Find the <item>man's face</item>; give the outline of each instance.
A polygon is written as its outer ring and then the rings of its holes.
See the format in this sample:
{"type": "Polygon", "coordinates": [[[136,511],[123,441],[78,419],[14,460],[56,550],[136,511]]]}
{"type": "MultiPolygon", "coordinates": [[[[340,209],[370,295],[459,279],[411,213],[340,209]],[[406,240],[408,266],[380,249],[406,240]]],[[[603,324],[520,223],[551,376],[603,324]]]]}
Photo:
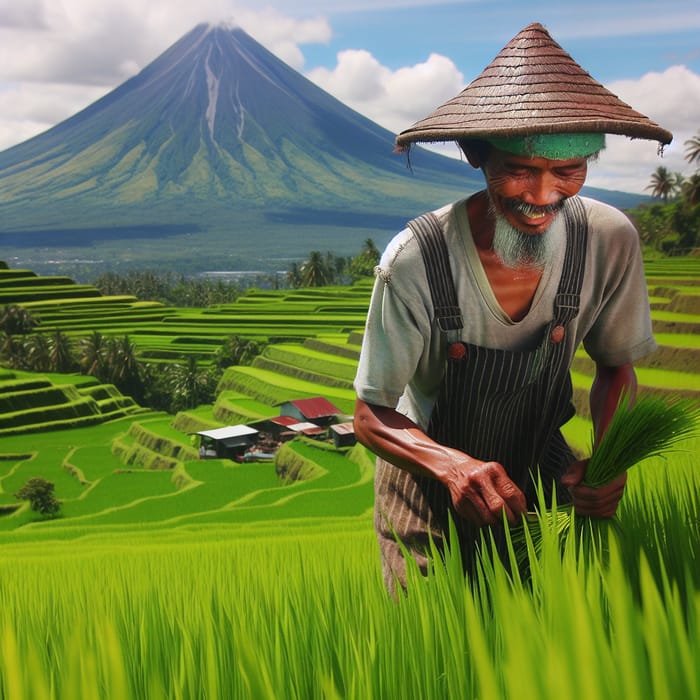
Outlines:
{"type": "Polygon", "coordinates": [[[568,160],[549,160],[544,158],[520,156],[493,149],[481,166],[485,176],[488,191],[495,214],[503,217],[512,227],[525,234],[535,235],[546,232],[560,211],[566,198],[576,195],[584,184],[587,172],[587,158],[576,158],[568,160]]]}

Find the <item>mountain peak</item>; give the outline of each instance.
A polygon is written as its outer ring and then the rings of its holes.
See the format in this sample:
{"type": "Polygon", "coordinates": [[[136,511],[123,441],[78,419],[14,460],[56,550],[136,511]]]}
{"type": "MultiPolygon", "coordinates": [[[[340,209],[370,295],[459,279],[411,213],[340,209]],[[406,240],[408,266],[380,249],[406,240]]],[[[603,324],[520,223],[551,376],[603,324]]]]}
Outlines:
{"type": "MultiPolygon", "coordinates": [[[[139,231],[139,227],[188,229],[250,239],[251,231],[236,228],[252,211],[281,230],[305,221],[346,221],[350,211],[365,221],[404,221],[426,209],[446,203],[478,185],[463,163],[418,149],[412,152],[413,173],[406,166],[405,159],[393,153],[394,135],[336,100],[279,59],[232,22],[197,25],[135,76],[77,114],[36,137],[0,153],[0,187],[3,191],[0,242],[6,250],[12,247],[9,231],[18,241],[26,231],[43,231],[57,242],[77,237],[76,231],[139,231]]],[[[359,226],[357,236],[378,235],[359,226]]],[[[327,225],[317,230],[327,236],[327,225]]]]}
{"type": "MultiPolygon", "coordinates": [[[[43,134],[0,154],[0,176],[13,198],[42,187],[44,194],[81,201],[88,194],[105,202],[141,202],[169,196],[236,197],[246,206],[288,205],[305,206],[322,198],[325,207],[346,206],[377,190],[365,170],[375,167],[377,176],[406,178],[404,161],[392,154],[393,135],[336,100],[281,61],[237,26],[227,23],[197,25],[144,69],[97,102],[43,134]]],[[[454,163],[436,156],[429,163],[455,176],[454,163]]]]}

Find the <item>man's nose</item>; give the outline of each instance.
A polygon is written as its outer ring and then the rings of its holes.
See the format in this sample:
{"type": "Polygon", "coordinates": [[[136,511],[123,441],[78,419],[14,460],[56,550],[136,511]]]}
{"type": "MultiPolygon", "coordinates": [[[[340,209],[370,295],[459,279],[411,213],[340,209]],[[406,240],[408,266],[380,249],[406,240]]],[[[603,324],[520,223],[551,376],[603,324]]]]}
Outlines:
{"type": "Polygon", "coordinates": [[[542,172],[532,176],[529,180],[526,188],[521,195],[524,202],[538,206],[546,206],[555,203],[561,199],[561,195],[556,186],[557,177],[547,172],[542,172]]]}

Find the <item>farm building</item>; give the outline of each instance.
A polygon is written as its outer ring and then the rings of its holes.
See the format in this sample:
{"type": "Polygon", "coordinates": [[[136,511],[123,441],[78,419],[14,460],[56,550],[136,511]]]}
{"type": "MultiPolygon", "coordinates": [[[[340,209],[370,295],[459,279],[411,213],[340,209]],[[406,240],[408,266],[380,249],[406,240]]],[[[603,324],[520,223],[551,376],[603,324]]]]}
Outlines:
{"type": "Polygon", "coordinates": [[[351,447],[356,444],[356,440],[353,423],[351,422],[344,422],[329,426],[333,439],[335,448],[347,447],[351,447]]]}
{"type": "Polygon", "coordinates": [[[200,456],[204,458],[220,458],[235,459],[243,456],[250,448],[256,444],[259,431],[251,426],[243,425],[237,425],[197,432],[200,437],[200,456]]]}
{"type": "Polygon", "coordinates": [[[336,421],[336,416],[342,413],[340,410],[323,397],[316,397],[314,398],[292,400],[281,404],[280,409],[280,415],[296,418],[298,422],[311,422],[319,426],[327,426],[336,421]]]}
{"type": "Polygon", "coordinates": [[[275,416],[251,423],[250,425],[263,433],[269,434],[274,440],[281,440],[282,434],[290,432],[290,426],[300,423],[296,417],[288,416],[275,416]]]}

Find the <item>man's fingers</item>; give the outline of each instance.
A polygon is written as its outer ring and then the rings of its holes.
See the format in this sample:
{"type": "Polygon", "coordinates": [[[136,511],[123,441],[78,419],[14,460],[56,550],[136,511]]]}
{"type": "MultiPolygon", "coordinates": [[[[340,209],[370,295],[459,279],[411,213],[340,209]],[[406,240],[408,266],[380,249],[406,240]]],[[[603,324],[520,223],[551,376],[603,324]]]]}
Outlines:
{"type": "Polygon", "coordinates": [[[502,467],[494,463],[495,467],[491,467],[482,471],[477,478],[473,478],[464,485],[457,498],[453,500],[458,513],[480,526],[502,524],[504,512],[507,519],[512,524],[517,523],[520,515],[526,511],[526,501],[524,495],[506,474],[502,467]]]}
{"type": "Polygon", "coordinates": [[[571,489],[575,511],[580,515],[595,517],[610,517],[614,515],[620,500],[624,493],[627,476],[626,472],[608,485],[597,488],[579,485],[571,489]]]}
{"type": "Polygon", "coordinates": [[[583,480],[588,461],[589,460],[580,460],[571,464],[565,473],[561,477],[560,481],[563,486],[569,489],[573,488],[583,480]]]}

